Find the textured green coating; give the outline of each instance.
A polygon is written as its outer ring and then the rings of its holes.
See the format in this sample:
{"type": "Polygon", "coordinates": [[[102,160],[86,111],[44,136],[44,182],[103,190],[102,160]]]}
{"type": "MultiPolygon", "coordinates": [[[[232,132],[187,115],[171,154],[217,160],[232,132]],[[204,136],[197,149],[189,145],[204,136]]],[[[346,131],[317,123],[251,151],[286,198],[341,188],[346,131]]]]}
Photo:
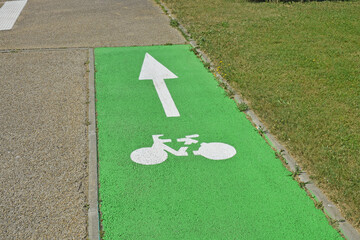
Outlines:
{"type": "Polygon", "coordinates": [[[242,113],[238,111],[234,102],[227,97],[214,78],[203,66],[200,60],[190,50],[188,45],[108,48],[95,48],[98,139],[101,211],[104,239],[286,239],[341,239],[340,235],[329,225],[323,213],[314,207],[313,202],[291,177],[289,173],[275,156],[274,152],[266,143],[242,113]],[[170,154],[167,160],[161,164],[148,166],[131,162],[130,153],[139,148],[152,146],[152,136],[156,134],[164,134],[164,138],[173,139],[167,145],[177,149],[183,145],[175,140],[193,134],[199,134],[199,144],[189,146],[189,157],[178,157],[170,154]],[[175,74],[179,78],[164,80],[180,113],[181,117],[167,118],[151,80],[138,80],[146,51],[175,74]],[[192,155],[192,150],[197,150],[201,142],[223,142],[236,147],[237,153],[231,160],[215,161],[192,155]]]}

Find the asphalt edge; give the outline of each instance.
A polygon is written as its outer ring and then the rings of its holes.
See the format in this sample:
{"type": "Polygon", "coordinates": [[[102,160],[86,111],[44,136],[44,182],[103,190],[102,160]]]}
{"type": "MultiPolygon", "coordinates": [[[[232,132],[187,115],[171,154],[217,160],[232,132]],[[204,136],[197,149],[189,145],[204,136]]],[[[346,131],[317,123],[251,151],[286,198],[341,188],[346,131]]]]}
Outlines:
{"type": "Polygon", "coordinates": [[[89,47],[89,82],[88,86],[89,88],[88,101],[89,105],[88,114],[89,125],[88,127],[89,161],[89,169],[88,167],[89,175],[89,180],[88,199],[89,203],[88,216],[88,239],[93,240],[100,240],[99,210],[98,205],[98,166],[97,147],[96,124],[95,96],[95,84],[94,71],[95,67],[94,62],[94,49],[89,47]]]}
{"type": "MultiPolygon", "coordinates": [[[[266,137],[271,141],[267,143],[275,150],[275,153],[279,153],[281,158],[285,159],[286,167],[294,173],[298,173],[299,180],[304,184],[303,188],[309,193],[311,194],[312,198],[322,204],[324,214],[329,217],[337,223],[341,233],[342,233],[344,238],[350,240],[360,240],[360,234],[342,215],[340,211],[334,203],[328,199],[326,195],[311,181],[309,175],[301,169],[295,160],[284,146],[267,130],[265,126],[251,109],[249,109],[244,111],[244,112],[266,140],[266,137]]],[[[170,9],[165,4],[162,0],[154,0],[169,18],[179,24],[177,28],[189,42],[193,48],[194,52],[204,63],[209,64],[209,70],[214,73],[219,82],[222,84],[225,91],[232,93],[234,101],[238,104],[247,103],[236,91],[220,74],[216,72],[216,66],[211,61],[207,54],[200,49],[195,40],[193,40],[188,32],[172,14],[170,9]]]]}

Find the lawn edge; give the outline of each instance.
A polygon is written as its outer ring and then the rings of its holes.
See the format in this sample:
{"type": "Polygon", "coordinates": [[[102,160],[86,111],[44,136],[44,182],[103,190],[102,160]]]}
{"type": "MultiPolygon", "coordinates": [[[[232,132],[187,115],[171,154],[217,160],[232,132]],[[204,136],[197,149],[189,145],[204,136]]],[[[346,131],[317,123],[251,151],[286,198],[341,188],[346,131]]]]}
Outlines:
{"type": "MultiPolygon", "coordinates": [[[[331,201],[328,198],[310,179],[310,177],[306,172],[302,171],[300,167],[288,151],[285,146],[280,143],[270,132],[251,109],[248,109],[243,111],[247,116],[248,120],[251,122],[271,148],[275,151],[275,155],[280,159],[285,167],[292,172],[294,180],[298,182],[300,187],[306,191],[308,195],[314,202],[315,207],[321,209],[328,220],[330,225],[342,235],[345,239],[354,240],[360,239],[360,233],[343,217],[339,208],[331,201]]],[[[177,28],[193,48],[193,52],[199,57],[204,64],[214,75],[219,82],[219,83],[229,95],[236,103],[237,105],[242,104],[247,104],[248,102],[240,96],[234,88],[230,85],[228,81],[221,76],[216,70],[215,66],[205,52],[203,52],[182,24],[173,16],[171,11],[162,0],[153,0],[158,4],[165,14],[169,17],[171,22],[178,23],[173,27],[177,28]]]]}

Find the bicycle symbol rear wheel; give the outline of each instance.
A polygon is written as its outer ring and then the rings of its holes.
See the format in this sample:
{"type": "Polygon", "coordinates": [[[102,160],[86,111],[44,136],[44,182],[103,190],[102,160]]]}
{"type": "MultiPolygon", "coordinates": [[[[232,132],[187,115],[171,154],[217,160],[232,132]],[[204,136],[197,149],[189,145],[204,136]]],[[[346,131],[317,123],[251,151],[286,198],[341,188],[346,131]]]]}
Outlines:
{"type": "Polygon", "coordinates": [[[157,149],[153,147],[144,147],[146,148],[141,148],[136,150],[132,152],[130,156],[131,160],[137,163],[144,165],[152,165],[159,164],[163,162],[168,158],[168,154],[165,150],[161,149],[157,149]]]}

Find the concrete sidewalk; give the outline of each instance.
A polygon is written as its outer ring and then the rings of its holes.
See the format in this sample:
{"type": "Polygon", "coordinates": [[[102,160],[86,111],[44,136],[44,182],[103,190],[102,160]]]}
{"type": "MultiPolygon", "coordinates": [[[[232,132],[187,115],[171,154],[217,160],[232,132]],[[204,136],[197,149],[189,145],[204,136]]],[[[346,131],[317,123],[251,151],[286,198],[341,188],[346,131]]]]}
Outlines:
{"type": "Polygon", "coordinates": [[[0,233],[1,239],[48,239],[54,237],[65,239],[75,238],[82,239],[86,237],[87,207],[87,154],[86,97],[87,88],[84,64],[87,60],[87,51],[81,50],[62,51],[4,53],[0,53],[0,74],[1,78],[0,99],[1,104],[0,145],[0,155],[2,167],[0,169],[0,206],[1,212],[0,233]]]}
{"type": "Polygon", "coordinates": [[[11,31],[0,31],[0,49],[19,49],[73,47],[92,47],[127,46],[162,44],[170,43],[177,44],[181,44],[186,41],[177,30],[169,26],[169,18],[163,14],[162,10],[151,0],[141,0],[121,1],[111,0],[107,1],[97,0],[69,0],[55,1],[29,0],[14,27],[11,31]]]}
{"type": "Polygon", "coordinates": [[[116,1],[82,0],[47,1],[29,0],[11,31],[0,31],[0,84],[0,100],[2,108],[0,114],[0,159],[2,166],[0,170],[0,239],[88,239],[88,183],[89,151],[88,142],[89,126],[95,126],[88,117],[89,76],[91,80],[91,53],[93,47],[167,44],[166,43],[180,44],[186,42],[178,31],[170,27],[168,18],[152,0],[116,1]]]}

